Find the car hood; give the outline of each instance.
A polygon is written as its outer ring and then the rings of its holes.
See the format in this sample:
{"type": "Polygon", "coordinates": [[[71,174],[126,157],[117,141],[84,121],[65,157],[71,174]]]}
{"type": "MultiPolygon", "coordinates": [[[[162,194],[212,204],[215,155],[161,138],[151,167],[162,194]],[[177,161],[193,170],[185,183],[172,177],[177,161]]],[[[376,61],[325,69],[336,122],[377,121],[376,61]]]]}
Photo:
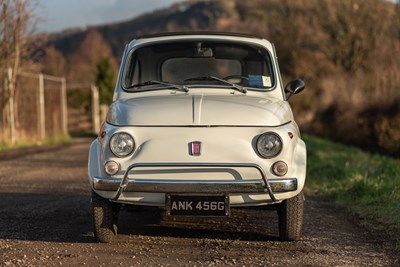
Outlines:
{"type": "Polygon", "coordinates": [[[107,117],[107,122],[120,126],[275,126],[283,124],[293,120],[292,113],[288,103],[279,99],[258,97],[246,95],[202,95],[180,94],[172,95],[138,97],[115,101],[110,107],[107,117]]]}

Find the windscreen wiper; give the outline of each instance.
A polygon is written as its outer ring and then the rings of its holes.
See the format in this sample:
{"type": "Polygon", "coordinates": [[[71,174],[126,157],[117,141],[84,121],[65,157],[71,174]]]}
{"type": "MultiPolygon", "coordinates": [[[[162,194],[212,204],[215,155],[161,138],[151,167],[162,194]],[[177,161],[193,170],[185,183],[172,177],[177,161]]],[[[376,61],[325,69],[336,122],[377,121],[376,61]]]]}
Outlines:
{"type": "Polygon", "coordinates": [[[144,82],[133,85],[128,88],[133,88],[138,87],[152,85],[156,84],[160,85],[164,85],[170,87],[172,87],[181,91],[187,92],[189,91],[188,87],[184,85],[180,85],[164,82],[154,80],[151,80],[144,82]]]}
{"type": "Polygon", "coordinates": [[[233,83],[230,82],[221,78],[220,78],[213,76],[204,76],[200,77],[196,77],[187,79],[184,81],[188,81],[205,80],[215,80],[229,85],[234,88],[243,93],[247,93],[247,89],[240,85],[233,83]]]}

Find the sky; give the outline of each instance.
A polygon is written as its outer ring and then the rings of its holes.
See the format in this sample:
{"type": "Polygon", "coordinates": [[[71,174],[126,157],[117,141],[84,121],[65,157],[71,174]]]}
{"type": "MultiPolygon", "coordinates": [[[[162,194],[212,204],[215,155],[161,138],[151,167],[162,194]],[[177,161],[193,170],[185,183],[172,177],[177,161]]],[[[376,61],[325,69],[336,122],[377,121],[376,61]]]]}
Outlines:
{"type": "Polygon", "coordinates": [[[37,32],[56,32],[71,28],[79,27],[84,28],[88,26],[103,24],[122,21],[130,19],[147,12],[162,8],[167,7],[176,2],[180,2],[183,0],[38,0],[38,6],[35,11],[40,20],[37,26],[37,32]]]}

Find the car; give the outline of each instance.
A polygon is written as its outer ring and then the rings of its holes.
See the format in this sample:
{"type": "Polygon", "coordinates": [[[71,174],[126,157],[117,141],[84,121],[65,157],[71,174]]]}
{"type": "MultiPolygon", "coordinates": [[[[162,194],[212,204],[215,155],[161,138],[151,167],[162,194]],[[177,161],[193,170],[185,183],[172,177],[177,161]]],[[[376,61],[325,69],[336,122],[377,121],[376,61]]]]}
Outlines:
{"type": "Polygon", "coordinates": [[[301,239],[303,220],[303,192],[306,176],[306,147],[292,113],[288,100],[293,95],[302,91],[306,85],[301,79],[295,79],[283,86],[274,45],[266,39],[246,34],[207,32],[188,32],[154,34],[138,37],[125,46],[112,103],[97,138],[91,144],[88,159],[88,176],[92,193],[91,201],[95,240],[99,242],[111,242],[117,234],[119,209],[127,205],[162,207],[170,218],[181,216],[230,216],[232,208],[270,205],[267,209],[259,208],[263,212],[272,209],[277,211],[279,219],[279,236],[282,241],[295,241],[301,239]]]}

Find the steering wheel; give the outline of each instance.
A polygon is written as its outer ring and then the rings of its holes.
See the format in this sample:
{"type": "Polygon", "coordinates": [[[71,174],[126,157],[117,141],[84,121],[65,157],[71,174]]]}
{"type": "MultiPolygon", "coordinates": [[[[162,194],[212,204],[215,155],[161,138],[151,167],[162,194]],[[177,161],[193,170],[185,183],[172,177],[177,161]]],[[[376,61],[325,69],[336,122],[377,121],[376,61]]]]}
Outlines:
{"type": "Polygon", "coordinates": [[[237,79],[249,81],[249,78],[244,76],[238,75],[230,75],[222,78],[225,80],[233,79],[237,79]]]}

